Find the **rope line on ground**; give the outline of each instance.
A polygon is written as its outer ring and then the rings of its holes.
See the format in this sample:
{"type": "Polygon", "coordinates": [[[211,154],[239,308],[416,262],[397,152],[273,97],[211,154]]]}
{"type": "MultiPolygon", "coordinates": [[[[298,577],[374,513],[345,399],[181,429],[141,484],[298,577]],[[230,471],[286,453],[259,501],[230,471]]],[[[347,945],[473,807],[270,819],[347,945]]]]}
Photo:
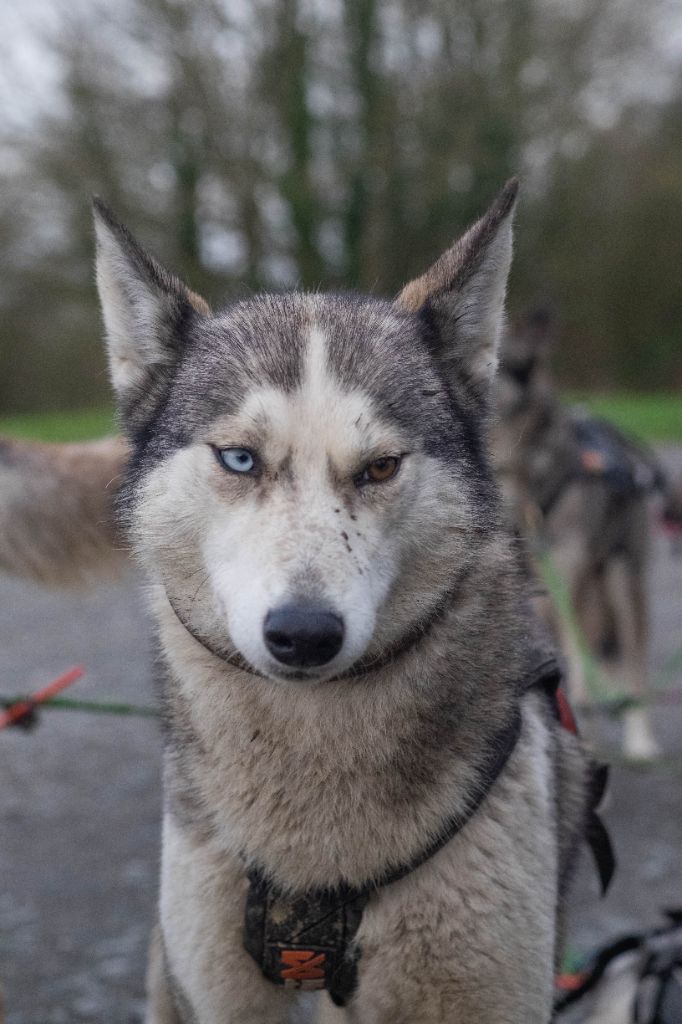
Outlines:
{"type": "Polygon", "coordinates": [[[36,720],[36,706],[45,705],[56,698],[56,695],[82,677],[85,671],[84,666],[75,666],[58,677],[46,686],[31,696],[12,699],[0,698],[0,702],[5,708],[0,717],[0,730],[13,725],[21,725],[28,729],[36,720]]]}
{"type": "MultiPolygon", "coordinates": [[[[606,679],[588,647],[572,606],[566,585],[548,553],[544,552],[537,556],[543,578],[558,611],[574,634],[583,660],[588,688],[594,704],[580,707],[581,714],[605,713],[618,717],[629,709],[647,704],[682,704],[682,686],[662,685],[662,681],[678,674],[682,668],[682,646],[672,653],[661,668],[654,675],[653,692],[646,697],[636,697],[615,689],[606,679]]],[[[156,707],[123,702],[97,701],[59,697],[59,693],[82,677],[86,670],[81,666],[75,666],[33,695],[0,695],[0,730],[15,725],[29,730],[37,721],[37,708],[136,717],[159,718],[161,713],[156,707]]]]}
{"type": "MultiPolygon", "coordinates": [[[[85,700],[62,698],[55,698],[41,702],[41,707],[50,710],[71,710],[91,713],[112,714],[124,716],[159,717],[160,712],[156,708],[149,706],[124,703],[85,700]]],[[[22,702],[27,703],[26,698],[19,696],[6,697],[2,695],[0,702],[11,708],[22,702]]]]}

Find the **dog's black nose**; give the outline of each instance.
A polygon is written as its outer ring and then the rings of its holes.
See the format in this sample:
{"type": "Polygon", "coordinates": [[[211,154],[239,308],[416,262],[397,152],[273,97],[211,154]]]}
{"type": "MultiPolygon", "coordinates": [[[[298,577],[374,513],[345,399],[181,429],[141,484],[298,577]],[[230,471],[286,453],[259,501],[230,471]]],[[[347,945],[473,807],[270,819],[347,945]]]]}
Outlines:
{"type": "Polygon", "coordinates": [[[343,643],[344,631],[343,620],[337,615],[327,610],[313,606],[297,605],[288,605],[268,612],[264,624],[264,637],[267,648],[278,661],[288,666],[302,668],[322,666],[332,660],[340,650],[343,643]]]}

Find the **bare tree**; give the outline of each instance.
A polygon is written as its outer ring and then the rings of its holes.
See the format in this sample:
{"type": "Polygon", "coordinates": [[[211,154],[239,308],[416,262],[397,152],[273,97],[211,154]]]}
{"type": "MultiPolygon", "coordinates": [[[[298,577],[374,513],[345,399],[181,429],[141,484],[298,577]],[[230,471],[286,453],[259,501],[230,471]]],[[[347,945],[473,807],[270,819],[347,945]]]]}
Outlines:
{"type": "Polygon", "coordinates": [[[552,296],[565,321],[566,350],[580,356],[563,369],[577,381],[588,365],[604,381],[663,383],[679,372],[679,294],[672,250],[680,233],[678,87],[660,59],[652,72],[656,25],[669,0],[608,0],[571,5],[549,0],[381,0],[261,0],[241,6],[222,0],[130,0],[114,5],[94,0],[56,15],[44,45],[57,70],[49,99],[15,108],[7,102],[0,140],[0,209],[5,265],[0,283],[0,405],[5,408],[98,403],[108,395],[92,286],[89,195],[99,191],[169,263],[212,298],[228,298],[245,288],[334,285],[393,292],[480,211],[508,174],[521,171],[525,181],[513,293],[521,303],[552,296]],[[655,228],[657,241],[641,245],[655,228]]]}

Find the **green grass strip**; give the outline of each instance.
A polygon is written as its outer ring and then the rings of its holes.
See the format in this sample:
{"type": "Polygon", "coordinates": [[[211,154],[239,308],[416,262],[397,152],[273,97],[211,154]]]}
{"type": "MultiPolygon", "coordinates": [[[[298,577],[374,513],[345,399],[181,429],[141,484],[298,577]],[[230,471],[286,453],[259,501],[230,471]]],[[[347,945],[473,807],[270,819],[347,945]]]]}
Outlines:
{"type": "MultiPolygon", "coordinates": [[[[682,396],[670,393],[643,394],[566,392],[564,399],[569,403],[582,405],[591,412],[607,419],[626,432],[649,441],[682,441],[682,396]]],[[[0,433],[9,436],[48,441],[77,441],[100,437],[115,431],[115,417],[111,407],[62,412],[40,412],[0,417],[0,433]]]]}
{"type": "Polygon", "coordinates": [[[568,392],[563,396],[566,403],[582,405],[590,412],[606,419],[625,432],[647,441],[682,441],[682,398],[679,394],[669,393],[640,394],[620,393],[605,393],[601,394],[574,392],[568,392]]]}
{"type": "Polygon", "coordinates": [[[0,435],[51,442],[70,442],[94,439],[115,433],[116,429],[114,413],[111,408],[97,408],[68,412],[51,412],[14,415],[0,418],[0,435]]]}

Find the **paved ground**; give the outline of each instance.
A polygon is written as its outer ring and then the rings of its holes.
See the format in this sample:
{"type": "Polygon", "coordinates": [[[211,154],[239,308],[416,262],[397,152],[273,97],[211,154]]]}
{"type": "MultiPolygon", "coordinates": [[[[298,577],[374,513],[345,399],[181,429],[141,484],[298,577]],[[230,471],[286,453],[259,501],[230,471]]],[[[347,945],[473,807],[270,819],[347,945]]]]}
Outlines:
{"type": "MultiPolygon", "coordinates": [[[[29,736],[12,729],[0,734],[0,977],[7,993],[8,1024],[71,1024],[75,1022],[130,1024],[141,1021],[145,948],[157,886],[160,741],[154,720],[90,716],[56,711],[45,715],[39,729],[29,736]]],[[[0,580],[0,692],[32,689],[82,660],[88,675],[73,689],[77,695],[149,703],[152,699],[153,660],[150,630],[135,582],[78,595],[53,594],[17,581],[0,580]]],[[[682,810],[678,786],[682,772],[682,706],[681,702],[656,709],[656,726],[667,757],[652,770],[615,767],[608,819],[618,847],[621,873],[606,901],[598,901],[592,872],[584,869],[576,887],[571,942],[580,949],[621,930],[656,921],[659,907],[682,903],[682,810]]],[[[681,643],[682,559],[672,560],[665,538],[657,535],[652,585],[653,607],[653,666],[660,669],[681,643]]],[[[615,726],[601,724],[596,739],[608,749],[616,740],[615,726]]],[[[682,469],[682,450],[665,452],[666,460],[682,469]]],[[[666,681],[682,687],[682,672],[666,681]]]]}

